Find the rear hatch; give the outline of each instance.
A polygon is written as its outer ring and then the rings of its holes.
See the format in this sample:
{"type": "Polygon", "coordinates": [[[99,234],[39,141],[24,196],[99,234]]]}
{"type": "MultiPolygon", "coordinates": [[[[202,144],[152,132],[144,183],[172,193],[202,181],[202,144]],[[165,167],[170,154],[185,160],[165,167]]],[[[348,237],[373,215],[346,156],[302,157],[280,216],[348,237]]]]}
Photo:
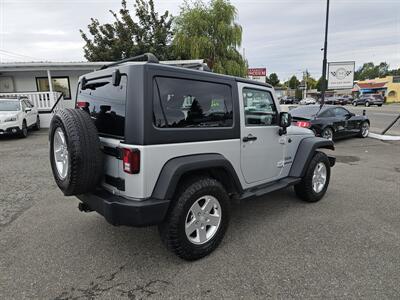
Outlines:
{"type": "Polygon", "coordinates": [[[127,91],[127,77],[123,75],[118,86],[113,85],[112,80],[112,75],[107,77],[88,79],[82,87],[82,81],[78,85],[77,101],[76,106],[84,110],[89,113],[98,131],[104,154],[104,173],[103,186],[108,190],[118,194],[124,190],[124,182],[121,178],[122,168],[122,163],[120,149],[120,144],[125,140],[125,122],[127,91]]]}

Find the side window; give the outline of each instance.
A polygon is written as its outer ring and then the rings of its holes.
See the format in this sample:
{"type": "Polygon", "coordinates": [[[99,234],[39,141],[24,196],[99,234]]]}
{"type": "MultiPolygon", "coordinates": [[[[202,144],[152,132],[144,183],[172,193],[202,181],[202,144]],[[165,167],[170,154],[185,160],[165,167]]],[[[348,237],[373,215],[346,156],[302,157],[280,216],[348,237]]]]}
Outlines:
{"type": "Polygon", "coordinates": [[[336,117],[342,117],[347,115],[348,113],[348,111],[342,108],[338,107],[335,108],[335,112],[334,112],[336,117]]]}
{"type": "Polygon", "coordinates": [[[266,126],[277,125],[277,110],[271,94],[270,92],[263,90],[254,89],[250,88],[243,88],[243,97],[245,117],[245,122],[246,126],[266,126]]]}
{"type": "Polygon", "coordinates": [[[329,109],[325,111],[320,114],[319,117],[324,117],[322,118],[327,117],[333,117],[335,116],[332,110],[333,109],[329,109]]]}
{"type": "Polygon", "coordinates": [[[223,84],[183,79],[162,77],[156,77],[153,81],[153,121],[155,126],[159,128],[192,128],[215,127],[232,127],[233,123],[233,106],[230,86],[223,84]]]}

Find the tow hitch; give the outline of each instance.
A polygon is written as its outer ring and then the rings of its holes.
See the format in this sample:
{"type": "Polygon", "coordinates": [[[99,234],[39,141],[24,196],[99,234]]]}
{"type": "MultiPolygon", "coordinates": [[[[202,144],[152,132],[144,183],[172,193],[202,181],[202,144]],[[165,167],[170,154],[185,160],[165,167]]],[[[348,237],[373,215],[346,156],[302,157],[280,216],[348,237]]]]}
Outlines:
{"type": "Polygon", "coordinates": [[[93,211],[89,206],[88,204],[81,202],[78,205],[78,209],[82,212],[91,212],[93,211]]]}

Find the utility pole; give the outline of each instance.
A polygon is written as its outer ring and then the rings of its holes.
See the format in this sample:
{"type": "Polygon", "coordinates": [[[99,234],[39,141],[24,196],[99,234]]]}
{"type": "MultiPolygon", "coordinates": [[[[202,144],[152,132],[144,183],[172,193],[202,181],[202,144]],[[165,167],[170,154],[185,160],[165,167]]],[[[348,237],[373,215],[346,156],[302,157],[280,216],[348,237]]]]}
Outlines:
{"type": "Polygon", "coordinates": [[[327,88],[326,70],[327,66],[327,48],[328,30],[329,10],[329,0],[327,0],[326,15],[325,30],[325,34],[324,49],[323,47],[324,53],[323,61],[322,76],[322,80],[321,99],[321,108],[324,104],[325,100],[325,92],[327,88]]]}

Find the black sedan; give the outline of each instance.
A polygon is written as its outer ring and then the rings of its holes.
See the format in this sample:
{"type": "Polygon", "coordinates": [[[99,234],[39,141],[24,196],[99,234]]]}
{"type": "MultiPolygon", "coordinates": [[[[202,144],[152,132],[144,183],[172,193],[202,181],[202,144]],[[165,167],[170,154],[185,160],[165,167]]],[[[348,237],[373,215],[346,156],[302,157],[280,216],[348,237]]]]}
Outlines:
{"type": "Polygon", "coordinates": [[[329,139],[336,139],[353,136],[358,136],[363,138],[368,137],[370,122],[366,115],[356,115],[353,113],[342,107],[337,106],[325,105],[320,109],[320,105],[311,105],[296,108],[291,110],[290,113],[292,115],[293,125],[306,128],[313,130],[316,136],[320,136],[329,139]]]}

